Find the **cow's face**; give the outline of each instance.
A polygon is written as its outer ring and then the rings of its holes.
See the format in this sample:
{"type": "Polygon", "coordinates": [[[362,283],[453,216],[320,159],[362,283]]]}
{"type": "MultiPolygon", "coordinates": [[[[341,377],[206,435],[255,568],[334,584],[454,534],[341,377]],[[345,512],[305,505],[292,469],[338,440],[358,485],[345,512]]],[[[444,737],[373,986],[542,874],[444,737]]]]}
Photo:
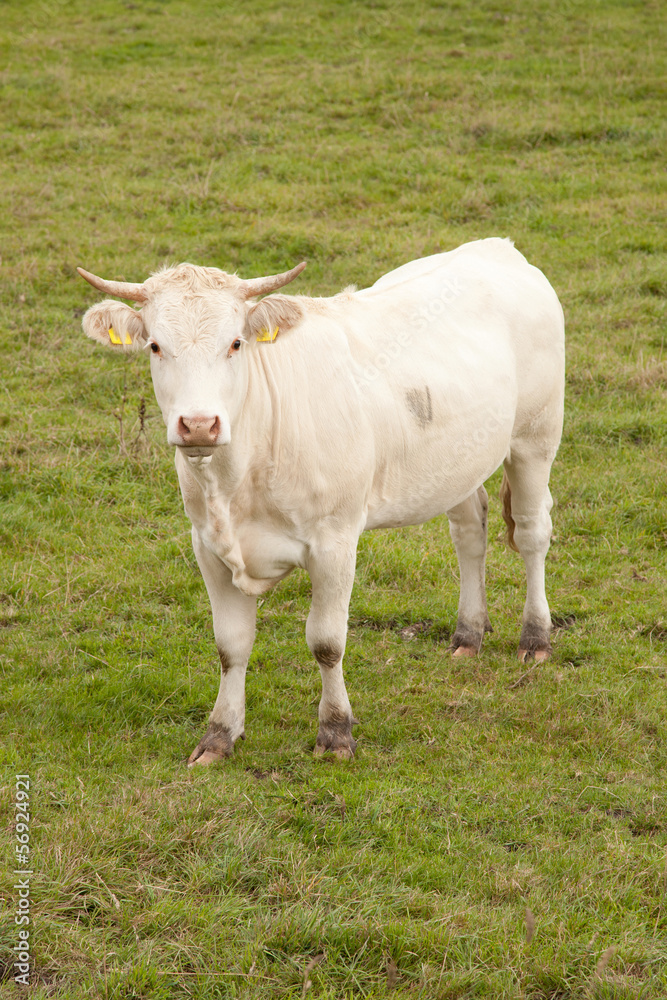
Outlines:
{"type": "Polygon", "coordinates": [[[246,305],[229,293],[209,291],[206,295],[156,295],[144,308],[145,349],[150,355],[151,372],[156,395],[167,429],[167,443],[203,454],[218,446],[228,444],[231,438],[231,426],[241,407],[247,387],[247,367],[244,348],[248,345],[244,334],[246,305]]]}
{"type": "MultiPolygon", "coordinates": [[[[83,318],[83,329],[89,336],[118,350],[144,349],[149,355],[155,392],[167,429],[168,442],[192,456],[211,454],[214,448],[230,443],[233,425],[243,405],[248,385],[248,351],[254,349],[255,340],[272,337],[278,329],[294,326],[302,316],[298,301],[278,294],[251,305],[247,298],[267,289],[258,286],[258,282],[283,284],[302,269],[265,279],[246,281],[215,269],[181,265],[149,278],[143,285],[136,286],[95,280],[96,287],[143,301],[141,311],[110,299],[93,306],[83,318]]],[[[88,281],[95,277],[83,272],[88,281]]]]}

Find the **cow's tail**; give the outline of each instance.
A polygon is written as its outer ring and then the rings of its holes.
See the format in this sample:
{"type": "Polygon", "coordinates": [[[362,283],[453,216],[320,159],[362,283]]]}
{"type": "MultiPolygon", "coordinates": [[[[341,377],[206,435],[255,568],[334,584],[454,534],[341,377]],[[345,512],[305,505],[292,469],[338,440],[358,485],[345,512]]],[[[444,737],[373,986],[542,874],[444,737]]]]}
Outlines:
{"type": "Polygon", "coordinates": [[[503,477],[500,489],[500,498],[502,505],[502,515],[507,527],[506,541],[509,547],[515,551],[519,551],[514,539],[514,534],[516,525],[511,512],[511,487],[506,472],[503,472],[503,477]]]}

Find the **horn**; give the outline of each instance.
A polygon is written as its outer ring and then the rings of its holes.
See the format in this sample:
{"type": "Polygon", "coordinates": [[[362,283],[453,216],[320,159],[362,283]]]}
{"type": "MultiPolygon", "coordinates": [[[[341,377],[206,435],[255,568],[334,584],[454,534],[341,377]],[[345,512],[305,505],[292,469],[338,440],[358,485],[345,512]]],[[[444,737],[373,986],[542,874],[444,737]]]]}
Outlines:
{"type": "Polygon", "coordinates": [[[242,288],[245,298],[250,298],[259,295],[266,294],[286,285],[293,280],[303,271],[306,266],[306,262],[301,262],[289,271],[279,274],[251,279],[242,279],[242,288]]]}
{"type": "Polygon", "coordinates": [[[101,278],[91,273],[80,267],[77,268],[78,273],[94,287],[103,292],[116,297],[128,299],[139,302],[143,302],[148,298],[143,284],[126,282],[110,281],[101,278]]]}

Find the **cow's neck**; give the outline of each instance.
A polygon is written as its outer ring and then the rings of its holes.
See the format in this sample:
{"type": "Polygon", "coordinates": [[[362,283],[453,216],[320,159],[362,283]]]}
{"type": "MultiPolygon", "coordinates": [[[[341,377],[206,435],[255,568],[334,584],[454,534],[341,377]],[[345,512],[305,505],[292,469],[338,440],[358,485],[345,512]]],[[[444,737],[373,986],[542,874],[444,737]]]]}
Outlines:
{"type": "Polygon", "coordinates": [[[270,484],[275,478],[279,464],[282,405],[278,385],[270,362],[264,354],[258,352],[249,358],[248,382],[244,401],[237,416],[232,422],[230,443],[216,450],[210,459],[188,461],[188,471],[197,481],[204,502],[203,509],[195,505],[186,509],[206,546],[220,558],[232,572],[235,585],[247,594],[264,593],[275,581],[256,580],[248,576],[234,524],[238,516],[251,517],[258,495],[265,501],[270,493],[270,484]]]}
{"type": "MultiPolygon", "coordinates": [[[[252,349],[248,361],[248,380],[243,403],[232,424],[230,444],[221,449],[216,468],[221,490],[233,502],[237,500],[247,506],[246,490],[251,489],[254,494],[260,486],[265,497],[269,493],[281,465],[281,456],[285,443],[285,433],[289,433],[289,427],[284,426],[283,415],[290,402],[283,397],[285,390],[277,356],[272,354],[272,345],[268,344],[252,349]],[[243,502],[238,494],[243,494],[243,502]]],[[[288,392],[293,389],[293,380],[289,380],[288,392]]]]}
{"type": "Polygon", "coordinates": [[[277,428],[279,429],[281,407],[275,378],[261,353],[255,350],[249,357],[245,385],[242,390],[242,402],[237,412],[231,419],[231,440],[228,444],[215,449],[211,462],[200,465],[195,463],[194,468],[205,475],[207,495],[211,490],[231,503],[246,479],[252,466],[260,464],[266,468],[271,462],[277,442],[277,428]]]}

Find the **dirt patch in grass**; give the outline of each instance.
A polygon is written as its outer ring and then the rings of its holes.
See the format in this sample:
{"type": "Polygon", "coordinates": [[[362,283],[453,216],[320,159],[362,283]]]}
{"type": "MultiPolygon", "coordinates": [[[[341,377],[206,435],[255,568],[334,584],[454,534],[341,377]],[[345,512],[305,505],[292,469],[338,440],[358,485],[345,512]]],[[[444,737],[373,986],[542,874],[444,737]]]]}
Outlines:
{"type": "Polygon", "coordinates": [[[427,637],[434,643],[448,642],[452,633],[446,626],[436,625],[432,619],[424,619],[411,622],[404,617],[393,616],[380,618],[366,617],[349,620],[349,628],[360,628],[378,632],[393,631],[397,633],[403,641],[408,642],[418,637],[427,637]]]}

